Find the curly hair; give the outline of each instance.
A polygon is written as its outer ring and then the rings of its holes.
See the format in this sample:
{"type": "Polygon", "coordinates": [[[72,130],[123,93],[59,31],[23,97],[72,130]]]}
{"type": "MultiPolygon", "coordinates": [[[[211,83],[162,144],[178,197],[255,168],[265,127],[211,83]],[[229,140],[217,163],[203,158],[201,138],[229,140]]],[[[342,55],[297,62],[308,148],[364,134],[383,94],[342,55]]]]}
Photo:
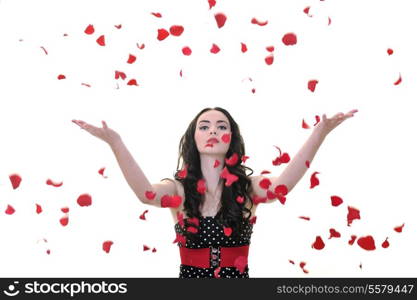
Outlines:
{"type": "MultiPolygon", "coordinates": [[[[197,121],[200,115],[209,110],[216,110],[221,112],[227,117],[231,127],[231,139],[229,148],[225,158],[231,157],[235,152],[238,156],[238,162],[232,166],[227,166],[228,172],[238,176],[238,180],[230,186],[226,186],[224,181],[221,199],[221,207],[216,217],[223,226],[232,228],[232,236],[237,236],[241,234],[243,226],[243,222],[249,220],[251,216],[251,211],[246,206],[249,200],[252,209],[253,202],[250,196],[251,182],[249,176],[253,174],[253,170],[246,166],[242,165],[242,158],[245,154],[245,148],[243,139],[240,133],[239,127],[227,110],[218,107],[206,108],[199,112],[191,122],[181,139],[179,145],[179,155],[177,165],[177,170],[174,175],[175,179],[181,182],[184,188],[185,199],[184,200],[184,208],[188,218],[202,217],[199,207],[202,200],[202,196],[197,190],[197,181],[203,178],[201,169],[200,156],[194,138],[197,121]],[[187,168],[187,175],[184,179],[179,176],[179,172],[186,166],[187,168]],[[245,200],[241,203],[236,201],[237,196],[242,196],[245,200]],[[248,217],[244,217],[243,212],[249,212],[248,217]],[[250,174],[245,174],[248,169],[250,174]]],[[[185,230],[185,235],[192,240],[195,238],[196,234],[185,230]]],[[[197,227],[195,224],[185,219],[185,226],[197,227]]]]}

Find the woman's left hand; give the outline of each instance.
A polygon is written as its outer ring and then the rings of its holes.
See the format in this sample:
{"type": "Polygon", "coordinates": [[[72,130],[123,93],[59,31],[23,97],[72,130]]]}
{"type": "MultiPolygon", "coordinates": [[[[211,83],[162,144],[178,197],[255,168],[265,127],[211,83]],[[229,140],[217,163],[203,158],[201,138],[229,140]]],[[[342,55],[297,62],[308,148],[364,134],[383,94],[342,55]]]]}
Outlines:
{"type": "Polygon", "coordinates": [[[322,135],[326,136],[329,133],[335,128],[347,119],[353,117],[356,112],[358,112],[358,109],[354,109],[345,114],[340,112],[336,114],[331,118],[327,118],[325,113],[324,115],[323,113],[322,120],[316,125],[316,130],[320,130],[322,135]]]}

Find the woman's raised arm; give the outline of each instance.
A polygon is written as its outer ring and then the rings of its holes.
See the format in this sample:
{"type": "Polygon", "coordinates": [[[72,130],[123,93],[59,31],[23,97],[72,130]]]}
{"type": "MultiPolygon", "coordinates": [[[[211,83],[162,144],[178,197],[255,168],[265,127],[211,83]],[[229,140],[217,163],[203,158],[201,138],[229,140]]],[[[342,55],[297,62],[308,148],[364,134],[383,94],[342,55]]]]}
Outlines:
{"type": "Polygon", "coordinates": [[[103,128],[97,127],[80,120],[71,120],[83,129],[107,143],[111,148],[114,154],[125,179],[130,187],[142,203],[161,207],[161,198],[165,195],[172,195],[176,194],[176,187],[174,182],[166,180],[161,183],[151,184],[123,142],[119,134],[115,131],[107,126],[106,122],[102,120],[103,128]]]}

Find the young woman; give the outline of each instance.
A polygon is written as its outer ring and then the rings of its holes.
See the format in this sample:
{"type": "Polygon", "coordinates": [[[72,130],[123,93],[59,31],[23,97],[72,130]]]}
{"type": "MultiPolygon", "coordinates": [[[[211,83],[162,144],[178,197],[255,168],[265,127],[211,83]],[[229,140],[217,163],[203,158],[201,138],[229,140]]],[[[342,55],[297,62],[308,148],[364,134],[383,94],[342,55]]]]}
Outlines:
{"type": "Polygon", "coordinates": [[[106,122],[102,121],[103,128],[93,126],[81,120],[73,120],[74,123],[109,144],[127,182],[142,203],[171,209],[181,258],[179,278],[249,278],[247,261],[251,235],[257,206],[261,203],[271,203],[291,191],[307,170],[306,161],[311,162],[327,134],[345,120],[353,116],[358,110],[352,110],[346,114],[339,113],[329,119],[324,114],[321,121],[315,126],[311,135],[279,177],[251,176],[254,171],[244,165],[245,157],[245,147],[238,125],[227,111],[219,107],[202,109],[192,121],[180,141],[177,169],[173,178],[163,178],[160,183],[151,184],[124,144],[119,134],[107,126],[106,122]]]}

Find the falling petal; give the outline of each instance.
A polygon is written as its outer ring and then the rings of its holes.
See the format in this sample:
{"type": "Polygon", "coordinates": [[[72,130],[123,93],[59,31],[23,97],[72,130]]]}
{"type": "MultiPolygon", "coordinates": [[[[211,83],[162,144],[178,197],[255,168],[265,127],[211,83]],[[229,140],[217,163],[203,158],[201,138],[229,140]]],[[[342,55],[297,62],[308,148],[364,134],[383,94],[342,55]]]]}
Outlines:
{"type": "Polygon", "coordinates": [[[143,251],[146,251],[150,249],[151,248],[146,245],[143,245],[143,251]]]}
{"type": "Polygon", "coordinates": [[[191,47],[190,49],[187,45],[186,47],[184,47],[183,46],[182,51],[185,56],[187,56],[191,55],[192,52],[191,47]]]}
{"type": "Polygon", "coordinates": [[[302,123],[302,128],[305,129],[310,129],[310,127],[304,120],[303,118],[302,123]]]}
{"type": "Polygon", "coordinates": [[[261,22],[256,19],[257,18],[252,18],[251,21],[252,24],[255,24],[260,26],[264,26],[268,24],[268,21],[261,22]]]}
{"type": "Polygon", "coordinates": [[[267,170],[263,170],[260,174],[261,175],[270,174],[271,172],[267,170]]]}
{"type": "Polygon", "coordinates": [[[349,242],[347,242],[351,245],[353,245],[353,244],[355,241],[357,237],[356,235],[351,235],[351,238],[349,242]]]}
{"type": "Polygon", "coordinates": [[[104,168],[100,168],[98,172],[98,173],[104,177],[104,178],[108,178],[108,177],[104,175],[104,172],[105,168],[103,167],[104,168]]]}
{"type": "Polygon", "coordinates": [[[215,13],[215,18],[218,28],[222,28],[224,25],[227,19],[226,15],[222,13],[217,13],[216,15],[215,13]]]}
{"type": "Polygon", "coordinates": [[[241,42],[241,52],[243,53],[247,52],[247,48],[246,44],[241,42]]]}
{"type": "Polygon", "coordinates": [[[159,13],[155,13],[153,11],[151,14],[158,18],[161,18],[162,17],[161,13],[157,12],[159,13]]]}
{"type": "Polygon", "coordinates": [[[138,84],[136,80],[137,79],[132,79],[128,81],[127,85],[133,85],[138,86],[138,84]]]}
{"type": "Polygon", "coordinates": [[[131,54],[129,54],[129,59],[128,57],[127,63],[131,64],[135,62],[136,60],[136,56],[135,56],[131,54]]]}
{"type": "Polygon", "coordinates": [[[233,166],[237,164],[239,159],[238,155],[237,153],[233,153],[231,157],[225,159],[225,163],[229,166],[233,166]]]}
{"type": "Polygon", "coordinates": [[[105,46],[105,37],[106,36],[102,35],[95,41],[101,46],[105,46]]]}
{"type": "Polygon", "coordinates": [[[312,244],[312,248],[316,249],[317,250],[322,250],[325,246],[325,244],[320,236],[316,236],[315,242],[312,244]]]}
{"type": "Polygon", "coordinates": [[[349,227],[351,223],[356,219],[360,219],[360,211],[354,207],[348,206],[347,224],[349,227]]]}
{"type": "Polygon", "coordinates": [[[316,174],[319,174],[319,172],[315,172],[311,175],[310,180],[310,189],[314,188],[315,186],[319,185],[319,180],[316,176],[316,174]]]}
{"type": "Polygon", "coordinates": [[[183,169],[178,172],[178,177],[182,179],[185,179],[187,177],[188,171],[187,173],[188,166],[186,163],[183,168],[183,169]]]}
{"type": "Polygon", "coordinates": [[[228,227],[223,227],[224,234],[229,237],[232,233],[232,228],[228,227]]]}
{"type": "Polygon", "coordinates": [[[171,25],[169,32],[170,30],[170,33],[174,36],[179,36],[183,33],[184,29],[184,27],[180,25],[173,25],[172,27],[171,25]]]}
{"type": "Polygon", "coordinates": [[[107,241],[103,242],[102,248],[104,252],[105,251],[107,253],[111,252],[110,251],[110,249],[113,244],[113,242],[111,241],[107,241]]]}
{"type": "Polygon", "coordinates": [[[47,179],[46,183],[47,185],[51,185],[55,187],[59,187],[62,186],[63,182],[58,182],[60,183],[55,182],[50,179],[47,179]]]}
{"type": "Polygon", "coordinates": [[[90,195],[88,194],[83,194],[79,196],[77,200],[77,203],[82,207],[86,206],[90,206],[92,203],[92,199],[90,195]]]}
{"type": "Polygon", "coordinates": [[[42,213],[42,209],[41,205],[37,204],[36,205],[36,213],[38,214],[42,213]]]}
{"type": "Polygon", "coordinates": [[[12,185],[13,189],[17,189],[19,187],[22,180],[21,176],[17,174],[13,174],[9,175],[9,178],[12,185]]]}
{"type": "Polygon", "coordinates": [[[398,79],[394,84],[395,85],[397,85],[401,83],[402,81],[401,74],[399,74],[399,78],[398,79]]]}
{"type": "Polygon", "coordinates": [[[399,233],[401,233],[405,224],[404,222],[401,226],[398,226],[394,228],[395,231],[399,233]]]}
{"type": "Polygon", "coordinates": [[[145,44],[143,42],[140,46],[138,43],[136,44],[139,49],[141,50],[145,48],[145,44]]]}
{"type": "Polygon", "coordinates": [[[328,231],[330,231],[330,235],[329,239],[334,238],[340,238],[341,236],[341,234],[337,231],[334,229],[332,228],[328,231]]]}
{"type": "Polygon", "coordinates": [[[241,158],[242,162],[245,163],[248,158],[249,158],[249,156],[243,155],[241,158]]]}
{"type": "Polygon", "coordinates": [[[388,48],[387,51],[388,55],[392,55],[393,54],[393,50],[390,48],[388,48]]]}
{"type": "Polygon", "coordinates": [[[48,54],[47,50],[43,47],[41,45],[41,48],[45,53],[47,56],[48,54]]]}
{"type": "Polygon", "coordinates": [[[269,65],[273,64],[274,58],[275,57],[271,54],[272,55],[267,55],[269,56],[265,57],[265,62],[268,66],[269,65]]]}
{"type": "Polygon", "coordinates": [[[244,197],[240,196],[237,196],[236,200],[239,204],[243,204],[244,202],[244,197]]]}
{"type": "Polygon", "coordinates": [[[9,215],[11,215],[15,213],[15,209],[10,205],[8,205],[6,210],[5,213],[9,215]]]}
{"type": "Polygon", "coordinates": [[[145,210],[139,217],[139,219],[144,220],[146,220],[146,218],[145,214],[148,213],[148,210],[145,210]]]}
{"type": "Polygon", "coordinates": [[[66,226],[67,226],[69,221],[68,216],[65,216],[61,218],[60,221],[61,225],[65,227],[66,226]]]}
{"type": "Polygon", "coordinates": [[[308,89],[312,92],[314,92],[317,84],[318,82],[318,80],[312,80],[308,81],[308,89]]]}
{"type": "Polygon", "coordinates": [[[217,45],[213,43],[211,48],[210,51],[211,53],[216,54],[220,51],[220,49],[217,45]]]}
{"type": "Polygon", "coordinates": [[[312,126],[316,126],[320,121],[320,116],[316,115],[315,117],[316,123],[312,126]]]}
{"type": "Polygon", "coordinates": [[[390,244],[388,241],[388,236],[384,242],[383,242],[381,246],[383,247],[381,248],[388,248],[390,244]]]}
{"type": "Polygon", "coordinates": [[[216,5],[216,0],[208,0],[209,5],[209,9],[210,9],[216,5]]]}
{"type": "Polygon", "coordinates": [[[328,17],[328,25],[332,24],[331,23],[331,19],[332,18],[328,17]]]}
{"type": "Polygon", "coordinates": [[[297,42],[297,38],[295,34],[293,33],[288,33],[283,36],[282,41],[284,44],[284,45],[288,46],[295,45],[297,42]]]}
{"type": "Polygon", "coordinates": [[[360,237],[357,241],[358,245],[365,250],[371,251],[376,249],[375,244],[373,237],[369,235],[370,236],[360,237]]]}
{"type": "Polygon", "coordinates": [[[158,33],[157,38],[160,42],[161,41],[165,39],[169,36],[169,32],[165,29],[161,28],[162,29],[158,29],[158,33]]]}
{"type": "Polygon", "coordinates": [[[307,221],[310,221],[310,217],[300,216],[298,217],[301,219],[303,219],[307,221]]]}
{"type": "Polygon", "coordinates": [[[118,79],[119,77],[123,80],[127,79],[126,78],[126,74],[123,72],[119,71],[115,71],[115,79],[118,79]]]}
{"type": "Polygon", "coordinates": [[[90,24],[91,25],[88,25],[84,31],[85,33],[89,35],[93,34],[95,30],[94,31],[94,26],[90,24]]]}
{"type": "Polygon", "coordinates": [[[68,207],[65,207],[61,208],[61,211],[64,213],[68,213],[69,212],[69,208],[68,207]]]}
{"type": "Polygon", "coordinates": [[[57,79],[58,77],[58,80],[60,80],[66,79],[66,76],[62,74],[58,75],[57,79]]]}
{"type": "Polygon", "coordinates": [[[309,12],[310,6],[308,6],[302,11],[310,17],[312,17],[312,15],[309,15],[309,12]]]}
{"type": "Polygon", "coordinates": [[[335,206],[336,207],[343,203],[343,201],[341,197],[333,195],[332,197],[331,195],[331,202],[332,206],[335,206]]]}

